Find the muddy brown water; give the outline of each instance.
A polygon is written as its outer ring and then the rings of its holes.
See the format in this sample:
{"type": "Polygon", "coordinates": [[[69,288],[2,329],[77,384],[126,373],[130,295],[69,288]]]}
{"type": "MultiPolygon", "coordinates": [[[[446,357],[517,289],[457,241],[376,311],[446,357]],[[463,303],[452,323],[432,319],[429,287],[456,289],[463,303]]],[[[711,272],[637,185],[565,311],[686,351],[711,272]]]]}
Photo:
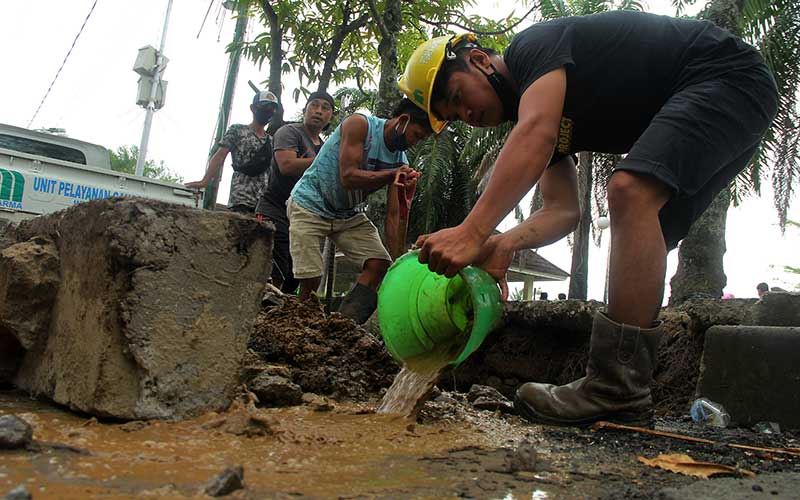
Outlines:
{"type": "Polygon", "coordinates": [[[387,391],[377,409],[377,413],[395,414],[410,419],[415,419],[422,407],[429,397],[436,383],[444,371],[463,348],[463,342],[457,341],[438,346],[431,351],[405,361],[402,368],[387,391]]]}
{"type": "MultiPolygon", "coordinates": [[[[777,461],[738,451],[638,435],[530,425],[515,417],[476,410],[463,403],[457,393],[443,394],[457,403],[435,399],[424,405],[416,424],[398,416],[374,414],[371,406],[336,404],[332,412],[320,412],[309,406],[265,410],[238,403],[230,411],[181,422],[99,422],[17,393],[0,392],[0,415],[14,413],[32,424],[42,451],[0,451],[0,495],[23,483],[37,499],[136,498],[181,499],[207,498],[201,493],[207,481],[230,465],[243,465],[246,489],[226,497],[241,499],[311,499],[348,498],[426,499],[471,498],[507,500],[565,498],[657,498],[662,488],[687,486],[697,480],[641,465],[637,456],[653,457],[661,453],[686,453],[698,460],[741,466],[760,475],[754,480],[742,480],[741,492],[750,492],[763,473],[795,474],[800,478],[800,460],[777,461]],[[535,451],[522,469],[512,465],[523,446],[535,451]],[[45,441],[87,450],[87,455],[46,446],[45,441]]],[[[780,436],[757,435],[745,430],[702,430],[678,421],[658,421],[662,430],[746,443],[797,447],[799,436],[787,432],[780,436]]],[[[797,498],[796,491],[772,486],[763,494],[771,498],[797,498]]],[[[734,494],[704,498],[739,498],[734,494]]]]}
{"type": "Polygon", "coordinates": [[[225,414],[213,413],[185,422],[160,422],[107,423],[80,416],[17,393],[0,393],[0,415],[14,413],[34,426],[34,439],[40,442],[59,443],[88,451],[87,455],[45,446],[40,454],[27,451],[0,451],[0,495],[23,483],[38,498],[78,499],[93,498],[161,498],[166,499],[205,498],[201,491],[208,480],[231,464],[244,465],[246,490],[240,498],[354,498],[359,495],[424,498],[414,491],[438,492],[433,497],[445,496],[458,478],[441,473],[420,458],[445,457],[451,449],[462,447],[495,448],[515,438],[510,431],[450,422],[410,425],[406,419],[392,415],[376,415],[368,406],[338,405],[331,412],[320,412],[306,406],[265,410],[238,405],[225,414]]]}

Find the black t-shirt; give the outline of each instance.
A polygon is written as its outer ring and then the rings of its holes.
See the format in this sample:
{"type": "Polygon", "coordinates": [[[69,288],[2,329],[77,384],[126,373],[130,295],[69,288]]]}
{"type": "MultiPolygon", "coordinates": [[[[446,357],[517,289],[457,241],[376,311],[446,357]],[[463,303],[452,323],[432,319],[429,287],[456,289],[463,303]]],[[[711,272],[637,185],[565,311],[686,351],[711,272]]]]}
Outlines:
{"type": "Polygon", "coordinates": [[[568,154],[583,151],[626,153],[643,132],[664,103],[673,95],[689,85],[721,76],[729,72],[761,64],[763,60],[754,48],[709,22],[674,18],[638,12],[618,11],[587,16],[563,18],[536,24],[516,35],[504,54],[504,60],[518,85],[520,96],[538,77],[563,66],[567,74],[567,88],[559,138],[554,155],[554,160],[568,154]]]}
{"type": "MultiPolygon", "coordinates": [[[[294,186],[300,178],[299,176],[289,176],[281,173],[274,154],[269,173],[267,187],[262,196],[258,211],[273,217],[286,217],[286,203],[294,186]]],[[[295,151],[298,158],[314,158],[322,147],[322,143],[315,145],[303,127],[302,123],[290,123],[277,130],[273,138],[273,151],[295,151]]]]}

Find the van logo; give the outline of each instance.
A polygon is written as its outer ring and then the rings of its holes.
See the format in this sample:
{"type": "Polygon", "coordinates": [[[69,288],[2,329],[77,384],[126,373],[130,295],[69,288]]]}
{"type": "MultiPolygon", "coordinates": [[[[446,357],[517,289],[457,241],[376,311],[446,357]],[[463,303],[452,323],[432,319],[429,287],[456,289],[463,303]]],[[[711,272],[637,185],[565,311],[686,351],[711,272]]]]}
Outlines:
{"type": "Polygon", "coordinates": [[[0,202],[5,201],[15,203],[22,203],[23,192],[25,181],[21,173],[12,170],[0,169],[0,202]]]}

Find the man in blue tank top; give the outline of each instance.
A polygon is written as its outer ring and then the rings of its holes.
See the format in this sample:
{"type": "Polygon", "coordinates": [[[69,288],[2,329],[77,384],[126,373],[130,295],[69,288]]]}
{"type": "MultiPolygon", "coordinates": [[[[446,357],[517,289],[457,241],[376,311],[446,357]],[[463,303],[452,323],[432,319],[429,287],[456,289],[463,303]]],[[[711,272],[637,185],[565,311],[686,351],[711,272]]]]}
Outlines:
{"type": "Polygon", "coordinates": [[[365,322],[377,306],[377,290],[392,260],[404,251],[408,216],[408,207],[419,174],[408,166],[405,150],[431,135],[432,131],[427,114],[405,98],[393,112],[390,120],[359,114],[348,116],[325,143],[312,164],[293,188],[287,209],[290,225],[290,249],[295,277],[300,281],[301,298],[307,299],[320,284],[323,268],[320,246],[325,237],[329,237],[348,258],[359,263],[362,270],[354,286],[342,301],[339,312],[360,324],[365,322]],[[369,194],[383,187],[388,187],[385,235],[390,252],[383,246],[377,229],[360,209],[369,194]]]}

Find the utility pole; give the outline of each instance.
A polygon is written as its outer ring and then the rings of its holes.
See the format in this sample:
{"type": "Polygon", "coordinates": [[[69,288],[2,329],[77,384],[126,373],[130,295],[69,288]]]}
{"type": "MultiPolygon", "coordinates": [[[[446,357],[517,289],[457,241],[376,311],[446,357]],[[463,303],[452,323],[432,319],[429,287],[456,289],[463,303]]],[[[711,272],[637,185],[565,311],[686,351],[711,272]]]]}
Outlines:
{"type": "MultiPolygon", "coordinates": [[[[219,143],[228,127],[230,119],[230,114],[241,56],[241,47],[245,35],[247,23],[247,2],[238,1],[238,14],[226,78],[221,105],[217,121],[217,126],[214,138],[214,142],[210,148],[209,159],[215,154],[219,147],[219,143]]],[[[205,191],[203,203],[205,209],[211,209],[215,207],[221,173],[221,169],[219,174],[210,181],[205,191]]]]}
{"type": "Polygon", "coordinates": [[[149,100],[146,106],[146,115],[135,171],[135,175],[142,176],[146,159],[147,150],[153,115],[155,108],[155,102],[161,83],[161,79],[164,69],[164,63],[165,59],[163,55],[167,31],[173,0],[168,0],[168,3],[159,48],[157,54],[157,62],[156,69],[151,86],[149,100]]]}

